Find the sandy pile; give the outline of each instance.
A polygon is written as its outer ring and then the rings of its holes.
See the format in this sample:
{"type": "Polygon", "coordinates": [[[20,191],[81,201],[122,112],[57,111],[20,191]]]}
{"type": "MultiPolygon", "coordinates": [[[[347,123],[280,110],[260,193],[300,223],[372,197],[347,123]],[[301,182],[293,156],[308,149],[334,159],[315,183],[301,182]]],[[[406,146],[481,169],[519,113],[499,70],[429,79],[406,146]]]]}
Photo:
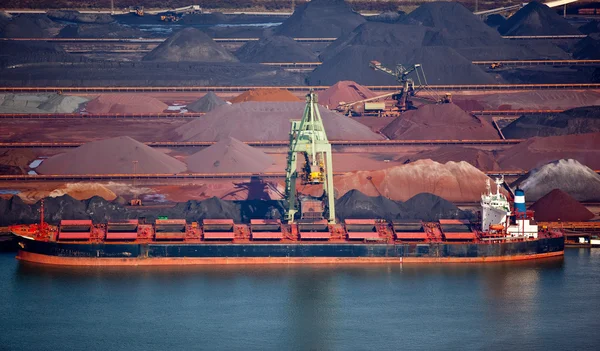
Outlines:
{"type": "Polygon", "coordinates": [[[578,201],[560,189],[554,189],[534,203],[529,209],[535,211],[534,218],[538,221],[586,221],[593,218],[594,214],[578,201]]]}
{"type": "Polygon", "coordinates": [[[125,136],[97,141],[88,143],[64,153],[53,156],[44,161],[36,170],[42,174],[134,174],[134,161],[137,161],[136,173],[148,173],[173,174],[185,171],[186,167],[184,163],[144,144],[125,136]]]}
{"type": "Polygon", "coordinates": [[[487,176],[483,172],[466,162],[449,162],[443,164],[428,160],[420,160],[415,162],[382,170],[372,171],[360,171],[348,173],[335,178],[335,187],[338,194],[342,195],[351,190],[356,189],[369,196],[381,195],[396,201],[405,201],[420,193],[431,193],[452,202],[478,202],[482,193],[485,192],[487,176]]]}
{"type": "Polygon", "coordinates": [[[497,29],[503,35],[509,36],[530,35],[558,35],[581,34],[578,30],[572,26],[561,16],[553,9],[536,1],[529,3],[507,19],[505,23],[497,29]]]}
{"type": "Polygon", "coordinates": [[[36,156],[34,152],[30,149],[0,149],[0,174],[26,174],[28,169],[28,165],[35,160],[36,156]]]}
{"type": "MultiPolygon", "coordinates": [[[[243,102],[237,104],[221,106],[211,111],[202,117],[181,126],[175,129],[173,139],[183,141],[217,141],[230,136],[242,141],[267,141],[271,140],[280,141],[289,140],[290,120],[301,120],[306,104],[302,102],[243,102]]],[[[329,140],[382,140],[381,136],[373,132],[366,126],[340,114],[329,110],[322,106],[319,109],[329,140]]]]}
{"type": "Polygon", "coordinates": [[[353,102],[374,97],[378,95],[367,88],[353,81],[340,81],[327,89],[318,93],[318,101],[320,104],[332,109],[338,106],[342,102],[353,102]]]}
{"type": "Polygon", "coordinates": [[[248,102],[252,101],[261,102],[297,102],[302,100],[285,89],[273,88],[260,88],[258,89],[249,90],[237,96],[230,100],[230,102],[235,103],[248,102]]]}
{"type": "Polygon", "coordinates": [[[518,139],[536,136],[550,136],[587,133],[596,132],[600,132],[600,106],[590,106],[588,107],[583,107],[567,110],[560,113],[553,113],[533,115],[523,115],[505,127],[502,131],[506,138],[518,139]]]}
{"type": "Polygon", "coordinates": [[[401,116],[397,118],[381,131],[390,139],[428,140],[437,139],[457,140],[464,139],[484,140],[499,139],[499,135],[492,125],[486,121],[479,118],[464,111],[454,104],[435,104],[431,105],[424,105],[415,110],[408,111],[401,116]]]}
{"type": "Polygon", "coordinates": [[[525,192],[527,201],[536,201],[554,189],[560,189],[579,201],[600,201],[600,176],[593,170],[585,166],[574,160],[563,160],[565,159],[547,164],[537,169],[531,171],[525,176],[515,182],[513,186],[520,186],[525,192]]]}
{"type": "Polygon", "coordinates": [[[227,102],[218,97],[215,93],[211,91],[206,94],[202,97],[186,106],[187,110],[194,112],[208,112],[219,106],[227,104],[227,102]]]}
{"type": "Polygon", "coordinates": [[[238,59],[243,62],[251,62],[255,63],[270,62],[314,62],[318,61],[317,55],[306,47],[287,36],[266,36],[257,41],[249,41],[234,53],[238,59]]]}
{"type": "Polygon", "coordinates": [[[536,168],[553,161],[564,159],[573,159],[584,165],[593,169],[600,169],[600,132],[595,133],[579,134],[546,137],[537,137],[531,138],[498,153],[498,162],[502,169],[510,170],[517,169],[528,170],[536,168]]]}
{"type": "Polygon", "coordinates": [[[71,113],[77,111],[83,103],[89,100],[83,97],[53,94],[0,94],[0,113],[71,113]]]}
{"type": "Polygon", "coordinates": [[[28,203],[34,203],[45,197],[55,198],[67,195],[77,200],[85,200],[97,196],[109,201],[113,201],[118,196],[112,191],[103,185],[98,183],[66,183],[52,190],[34,190],[21,192],[18,195],[22,200],[28,203]]]}
{"type": "Polygon", "coordinates": [[[119,113],[123,114],[127,114],[131,113],[135,114],[154,113],[159,113],[165,111],[168,107],[168,105],[155,98],[137,94],[103,94],[92,100],[86,105],[86,111],[93,114],[119,113]]]}
{"type": "Polygon", "coordinates": [[[489,171],[501,169],[496,160],[492,152],[473,148],[452,145],[450,146],[445,146],[429,151],[425,151],[409,156],[403,156],[396,160],[403,163],[413,162],[417,160],[431,159],[436,162],[442,163],[446,163],[450,161],[456,161],[454,162],[465,161],[483,171],[489,171]]]}
{"type": "Polygon", "coordinates": [[[292,16],[285,20],[276,30],[276,34],[294,37],[310,37],[314,38],[325,37],[330,37],[337,38],[350,31],[366,21],[360,14],[353,11],[347,3],[343,0],[314,0],[301,5],[297,6],[292,16]]]}
{"type": "Polygon", "coordinates": [[[144,56],[143,61],[198,62],[238,62],[237,58],[230,52],[219,44],[215,42],[208,35],[201,31],[192,27],[188,27],[177,32],[150,52],[144,56]]]}
{"type": "Polygon", "coordinates": [[[208,147],[188,157],[187,160],[188,170],[193,172],[202,173],[259,173],[264,171],[272,165],[274,161],[270,156],[258,149],[252,147],[232,137],[227,137],[208,147]]]}

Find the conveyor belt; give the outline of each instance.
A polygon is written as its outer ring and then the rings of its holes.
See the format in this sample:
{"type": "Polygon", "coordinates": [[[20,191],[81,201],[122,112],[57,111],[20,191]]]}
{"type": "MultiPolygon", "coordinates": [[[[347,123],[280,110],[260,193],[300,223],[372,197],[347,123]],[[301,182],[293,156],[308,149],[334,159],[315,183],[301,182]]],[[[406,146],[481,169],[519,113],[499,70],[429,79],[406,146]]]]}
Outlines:
{"type": "MultiPolygon", "coordinates": [[[[153,92],[223,92],[238,93],[253,89],[266,88],[284,88],[292,92],[299,92],[306,93],[311,89],[319,91],[329,88],[329,86],[190,86],[168,87],[87,87],[70,87],[49,86],[45,87],[0,87],[0,93],[30,93],[53,92],[74,93],[106,93],[127,92],[131,93],[140,92],[146,93],[153,92]]],[[[429,85],[428,88],[437,91],[522,91],[537,90],[554,90],[569,89],[573,90],[600,89],[600,83],[569,83],[567,84],[494,84],[472,85],[429,85]]],[[[375,86],[366,86],[369,90],[380,92],[391,92],[400,90],[402,86],[392,85],[379,85],[375,86]]]]}

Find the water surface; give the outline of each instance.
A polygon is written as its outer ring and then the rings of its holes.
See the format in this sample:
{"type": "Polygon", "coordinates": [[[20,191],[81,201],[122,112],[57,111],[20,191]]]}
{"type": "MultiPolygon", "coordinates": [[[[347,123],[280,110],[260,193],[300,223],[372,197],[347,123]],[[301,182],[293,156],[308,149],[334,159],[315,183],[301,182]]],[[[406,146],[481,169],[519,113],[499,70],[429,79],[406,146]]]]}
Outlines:
{"type": "Polygon", "coordinates": [[[385,349],[462,350],[588,350],[597,349],[600,337],[600,249],[569,249],[564,258],[520,263],[429,265],[313,266],[264,266],[81,268],[48,267],[18,263],[12,254],[0,254],[0,350],[205,350],[381,350],[385,349]]]}

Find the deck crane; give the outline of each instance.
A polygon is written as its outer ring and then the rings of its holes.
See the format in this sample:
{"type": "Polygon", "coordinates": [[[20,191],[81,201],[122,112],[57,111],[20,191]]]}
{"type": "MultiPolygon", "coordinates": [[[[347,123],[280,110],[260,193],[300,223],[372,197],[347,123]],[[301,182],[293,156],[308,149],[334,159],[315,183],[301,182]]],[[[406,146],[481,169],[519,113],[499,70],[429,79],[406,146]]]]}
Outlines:
{"type": "Polygon", "coordinates": [[[300,209],[303,219],[309,219],[305,214],[309,212],[308,205],[304,209],[304,204],[311,204],[311,211],[315,208],[321,208],[320,213],[311,212],[310,219],[320,219],[324,217],[330,223],[335,223],[335,210],[332,161],[332,149],[327,137],[317,103],[317,95],[311,90],[306,96],[306,104],[302,120],[291,120],[290,140],[287,160],[286,177],[285,197],[288,203],[288,209],[286,215],[287,223],[293,223],[296,215],[300,209]],[[324,194],[324,206],[313,206],[316,201],[301,201],[298,207],[298,198],[296,190],[296,182],[300,172],[301,184],[308,185],[323,184],[324,194]],[[305,161],[302,169],[298,172],[297,156],[300,152],[303,156],[305,161]]]}

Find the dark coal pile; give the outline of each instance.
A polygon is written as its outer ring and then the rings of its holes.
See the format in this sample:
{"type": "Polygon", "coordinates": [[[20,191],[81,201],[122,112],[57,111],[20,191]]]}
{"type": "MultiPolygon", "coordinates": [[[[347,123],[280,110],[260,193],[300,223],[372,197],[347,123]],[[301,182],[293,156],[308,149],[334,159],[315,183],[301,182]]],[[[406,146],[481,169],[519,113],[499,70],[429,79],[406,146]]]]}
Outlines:
{"type": "Polygon", "coordinates": [[[513,139],[522,139],[537,136],[551,136],[573,134],[591,133],[600,131],[600,106],[590,106],[567,110],[559,113],[554,113],[534,115],[523,115],[508,125],[502,131],[506,138],[513,139]]]}
{"type": "Polygon", "coordinates": [[[402,49],[404,51],[409,51],[420,46],[425,36],[427,28],[419,25],[392,24],[373,22],[368,22],[359,26],[349,33],[339,38],[328,46],[325,50],[319,57],[324,61],[331,59],[348,47],[356,46],[360,47],[364,46],[402,49]]]}
{"type": "Polygon", "coordinates": [[[506,18],[500,14],[493,14],[488,16],[487,16],[484,22],[489,26],[495,29],[502,25],[506,22],[506,18]]]}
{"type": "Polygon", "coordinates": [[[573,50],[573,57],[576,59],[582,59],[580,60],[589,59],[600,59],[600,40],[597,40],[590,37],[586,37],[581,40],[574,45],[573,50]]]}
{"type": "Polygon", "coordinates": [[[394,23],[397,23],[404,20],[407,14],[403,11],[399,11],[395,12],[391,11],[387,11],[376,15],[370,16],[365,16],[365,19],[370,22],[394,23]]]}
{"type": "MultiPolygon", "coordinates": [[[[409,156],[403,156],[398,159],[397,160],[403,163],[413,162],[417,160],[426,159],[430,159],[439,163],[446,163],[450,161],[465,161],[479,169],[485,171],[499,170],[500,168],[492,152],[473,148],[458,146],[445,146],[429,151],[425,151],[409,156]]],[[[504,168],[508,170],[513,168],[504,168]]]]}
{"type": "Polygon", "coordinates": [[[71,24],[66,26],[58,33],[57,37],[64,38],[136,38],[149,36],[147,33],[138,28],[123,25],[116,23],[109,23],[107,24],[71,24]]]}
{"type": "Polygon", "coordinates": [[[257,63],[266,62],[314,62],[318,61],[317,55],[301,44],[289,37],[283,36],[266,36],[257,41],[250,41],[240,48],[235,54],[240,61],[257,63]]]}
{"type": "Polygon", "coordinates": [[[325,37],[332,37],[337,38],[351,31],[359,25],[366,21],[361,15],[353,11],[347,3],[343,0],[314,0],[301,5],[297,6],[292,16],[285,20],[276,30],[276,34],[292,37],[310,37],[314,38],[325,37]]]}
{"type": "Polygon", "coordinates": [[[407,54],[400,49],[391,47],[370,47],[361,45],[347,47],[332,58],[326,60],[319,66],[315,70],[310,73],[306,80],[309,85],[331,85],[343,80],[351,80],[364,85],[396,85],[398,83],[394,77],[382,72],[375,71],[369,67],[370,61],[375,60],[379,61],[389,67],[394,67],[407,54]]]}
{"type": "Polygon", "coordinates": [[[56,36],[63,27],[63,25],[53,21],[44,14],[22,14],[13,16],[10,20],[4,19],[0,19],[0,37],[13,38],[47,38],[56,36]]]}
{"type": "Polygon", "coordinates": [[[426,221],[435,221],[442,218],[447,219],[467,219],[473,216],[470,212],[462,211],[450,202],[438,196],[428,193],[421,193],[414,196],[403,203],[400,201],[394,201],[382,196],[368,196],[357,190],[350,190],[336,201],[336,212],[337,216],[340,220],[351,219],[384,219],[389,221],[405,219],[414,219],[426,221]]]}
{"type": "Polygon", "coordinates": [[[415,110],[411,110],[398,117],[382,130],[382,133],[391,139],[396,140],[408,139],[409,140],[430,140],[434,139],[443,140],[455,140],[464,139],[467,137],[476,140],[488,140],[499,139],[499,135],[495,129],[490,123],[464,111],[454,104],[433,104],[431,105],[424,105],[415,110]]]}
{"type": "MultiPolygon", "coordinates": [[[[96,222],[106,222],[109,220],[120,220],[133,218],[137,218],[136,214],[128,211],[116,202],[109,202],[100,197],[95,197],[85,200],[79,201],[67,195],[54,198],[46,198],[44,201],[44,217],[47,222],[51,224],[58,224],[61,219],[80,219],[78,220],[90,219],[96,222]]],[[[32,205],[26,204],[16,195],[9,199],[0,199],[0,226],[19,224],[30,224],[39,222],[39,216],[40,202],[32,205]]]]}
{"type": "Polygon", "coordinates": [[[598,20],[592,20],[586,24],[580,27],[579,26],[579,31],[584,34],[600,33],[600,21],[598,20]]]}
{"type": "MultiPolygon", "coordinates": [[[[243,102],[238,104],[220,106],[202,117],[178,127],[174,132],[174,140],[187,141],[218,141],[224,138],[233,137],[242,141],[250,141],[289,140],[290,120],[301,120],[306,103],[300,102],[243,102]]],[[[329,140],[382,140],[381,136],[373,132],[366,126],[320,105],[319,109],[329,140]]]]}
{"type": "Polygon", "coordinates": [[[143,57],[143,61],[195,62],[238,62],[237,58],[226,49],[219,44],[213,41],[209,36],[197,29],[190,27],[179,31],[174,34],[149,53],[143,57]]]}
{"type": "Polygon", "coordinates": [[[441,219],[470,219],[473,215],[469,212],[460,210],[460,209],[450,202],[440,197],[430,193],[420,193],[407,200],[404,204],[406,211],[400,215],[400,219],[418,219],[426,221],[435,221],[441,219]]]}
{"type": "Polygon", "coordinates": [[[336,200],[336,215],[340,220],[351,219],[383,219],[391,221],[399,217],[401,213],[405,212],[405,206],[400,202],[396,202],[382,196],[373,197],[364,194],[358,190],[350,190],[341,197],[336,200]]]}
{"type": "Polygon", "coordinates": [[[97,13],[81,13],[77,11],[65,10],[52,10],[47,12],[48,17],[53,20],[65,21],[79,23],[88,23],[105,24],[110,23],[115,21],[113,17],[109,14],[97,13]]]}
{"type": "Polygon", "coordinates": [[[398,84],[394,77],[383,72],[375,71],[369,67],[370,61],[375,60],[379,61],[387,67],[393,69],[398,63],[402,63],[405,67],[410,67],[414,64],[421,63],[429,84],[494,84],[498,81],[492,76],[450,47],[438,46],[421,47],[413,51],[406,51],[393,47],[384,46],[378,47],[373,47],[361,45],[350,45],[330,59],[326,60],[310,74],[307,80],[310,85],[332,85],[341,80],[351,80],[364,85],[394,85],[398,84]]]}
{"type": "Polygon", "coordinates": [[[407,22],[410,23],[418,22],[427,27],[430,27],[443,35],[438,35],[434,32],[431,33],[431,37],[426,40],[426,45],[449,45],[453,47],[474,47],[478,46],[485,47],[497,45],[504,45],[505,41],[501,37],[498,32],[488,26],[463,5],[457,2],[451,2],[440,1],[436,2],[429,2],[421,5],[407,16],[407,22]]]}
{"type": "Polygon", "coordinates": [[[561,160],[549,163],[537,169],[531,171],[526,175],[520,178],[510,185],[514,187],[518,186],[524,190],[528,201],[536,201],[554,189],[559,189],[567,193],[578,201],[600,201],[600,176],[593,170],[585,166],[574,160],[561,160]]]}
{"type": "Polygon", "coordinates": [[[180,161],[129,137],[117,137],[88,143],[64,153],[53,156],[44,161],[35,170],[42,174],[134,174],[134,161],[137,161],[135,173],[146,174],[152,173],[161,174],[173,174],[182,172],[186,170],[186,165],[180,161]]]}
{"type": "Polygon", "coordinates": [[[589,66],[588,67],[582,66],[558,66],[554,67],[546,66],[539,66],[530,68],[524,67],[511,68],[507,67],[496,71],[506,82],[517,84],[575,84],[600,82],[600,79],[593,74],[599,70],[597,68],[589,66]]]}
{"type": "MultiPolygon", "coordinates": [[[[110,202],[98,197],[94,197],[87,200],[78,201],[67,195],[56,198],[46,198],[44,206],[45,212],[45,221],[55,225],[59,223],[61,219],[90,219],[96,223],[100,223],[119,220],[145,218],[147,222],[153,222],[160,216],[166,216],[172,219],[185,219],[189,222],[196,221],[200,222],[204,219],[232,219],[237,223],[248,223],[250,219],[258,219],[281,218],[281,214],[286,212],[281,201],[225,201],[215,197],[201,201],[188,201],[184,203],[178,203],[172,208],[146,208],[142,207],[132,208],[122,207],[122,201],[117,200],[110,202]]],[[[39,222],[39,216],[40,202],[32,205],[24,203],[17,195],[9,199],[0,199],[0,226],[6,226],[16,224],[30,224],[39,222]]]]}
{"type": "Polygon", "coordinates": [[[208,112],[219,106],[227,104],[227,102],[218,97],[215,93],[211,91],[199,99],[191,103],[186,106],[187,110],[194,112],[208,112]]]}
{"type": "Polygon", "coordinates": [[[229,22],[229,17],[221,12],[211,12],[213,13],[191,14],[182,17],[181,22],[185,24],[197,24],[208,25],[223,24],[229,22]]]}
{"type": "Polygon", "coordinates": [[[84,62],[88,60],[84,58],[72,55],[66,52],[60,47],[52,43],[32,42],[21,42],[8,40],[6,41],[0,41],[0,67],[5,67],[18,64],[29,63],[60,62],[84,62]]]}
{"type": "Polygon", "coordinates": [[[568,221],[572,222],[587,221],[593,218],[594,214],[578,201],[560,189],[554,189],[534,203],[529,209],[535,211],[534,218],[538,221],[546,222],[557,221],[568,221]]]}
{"type": "Polygon", "coordinates": [[[509,36],[540,35],[562,35],[581,34],[576,28],[572,26],[561,16],[554,9],[535,1],[529,3],[509,18],[498,30],[502,35],[509,36]]]}
{"type": "Polygon", "coordinates": [[[208,147],[188,157],[186,160],[189,171],[200,173],[261,173],[274,164],[273,158],[260,150],[252,147],[232,137],[227,137],[208,147]]]}
{"type": "Polygon", "coordinates": [[[0,85],[9,86],[167,86],[295,86],[304,84],[304,75],[286,71],[281,68],[256,64],[193,62],[88,62],[84,64],[64,64],[60,65],[46,64],[24,67],[18,67],[8,70],[3,70],[0,76],[0,85]]]}

